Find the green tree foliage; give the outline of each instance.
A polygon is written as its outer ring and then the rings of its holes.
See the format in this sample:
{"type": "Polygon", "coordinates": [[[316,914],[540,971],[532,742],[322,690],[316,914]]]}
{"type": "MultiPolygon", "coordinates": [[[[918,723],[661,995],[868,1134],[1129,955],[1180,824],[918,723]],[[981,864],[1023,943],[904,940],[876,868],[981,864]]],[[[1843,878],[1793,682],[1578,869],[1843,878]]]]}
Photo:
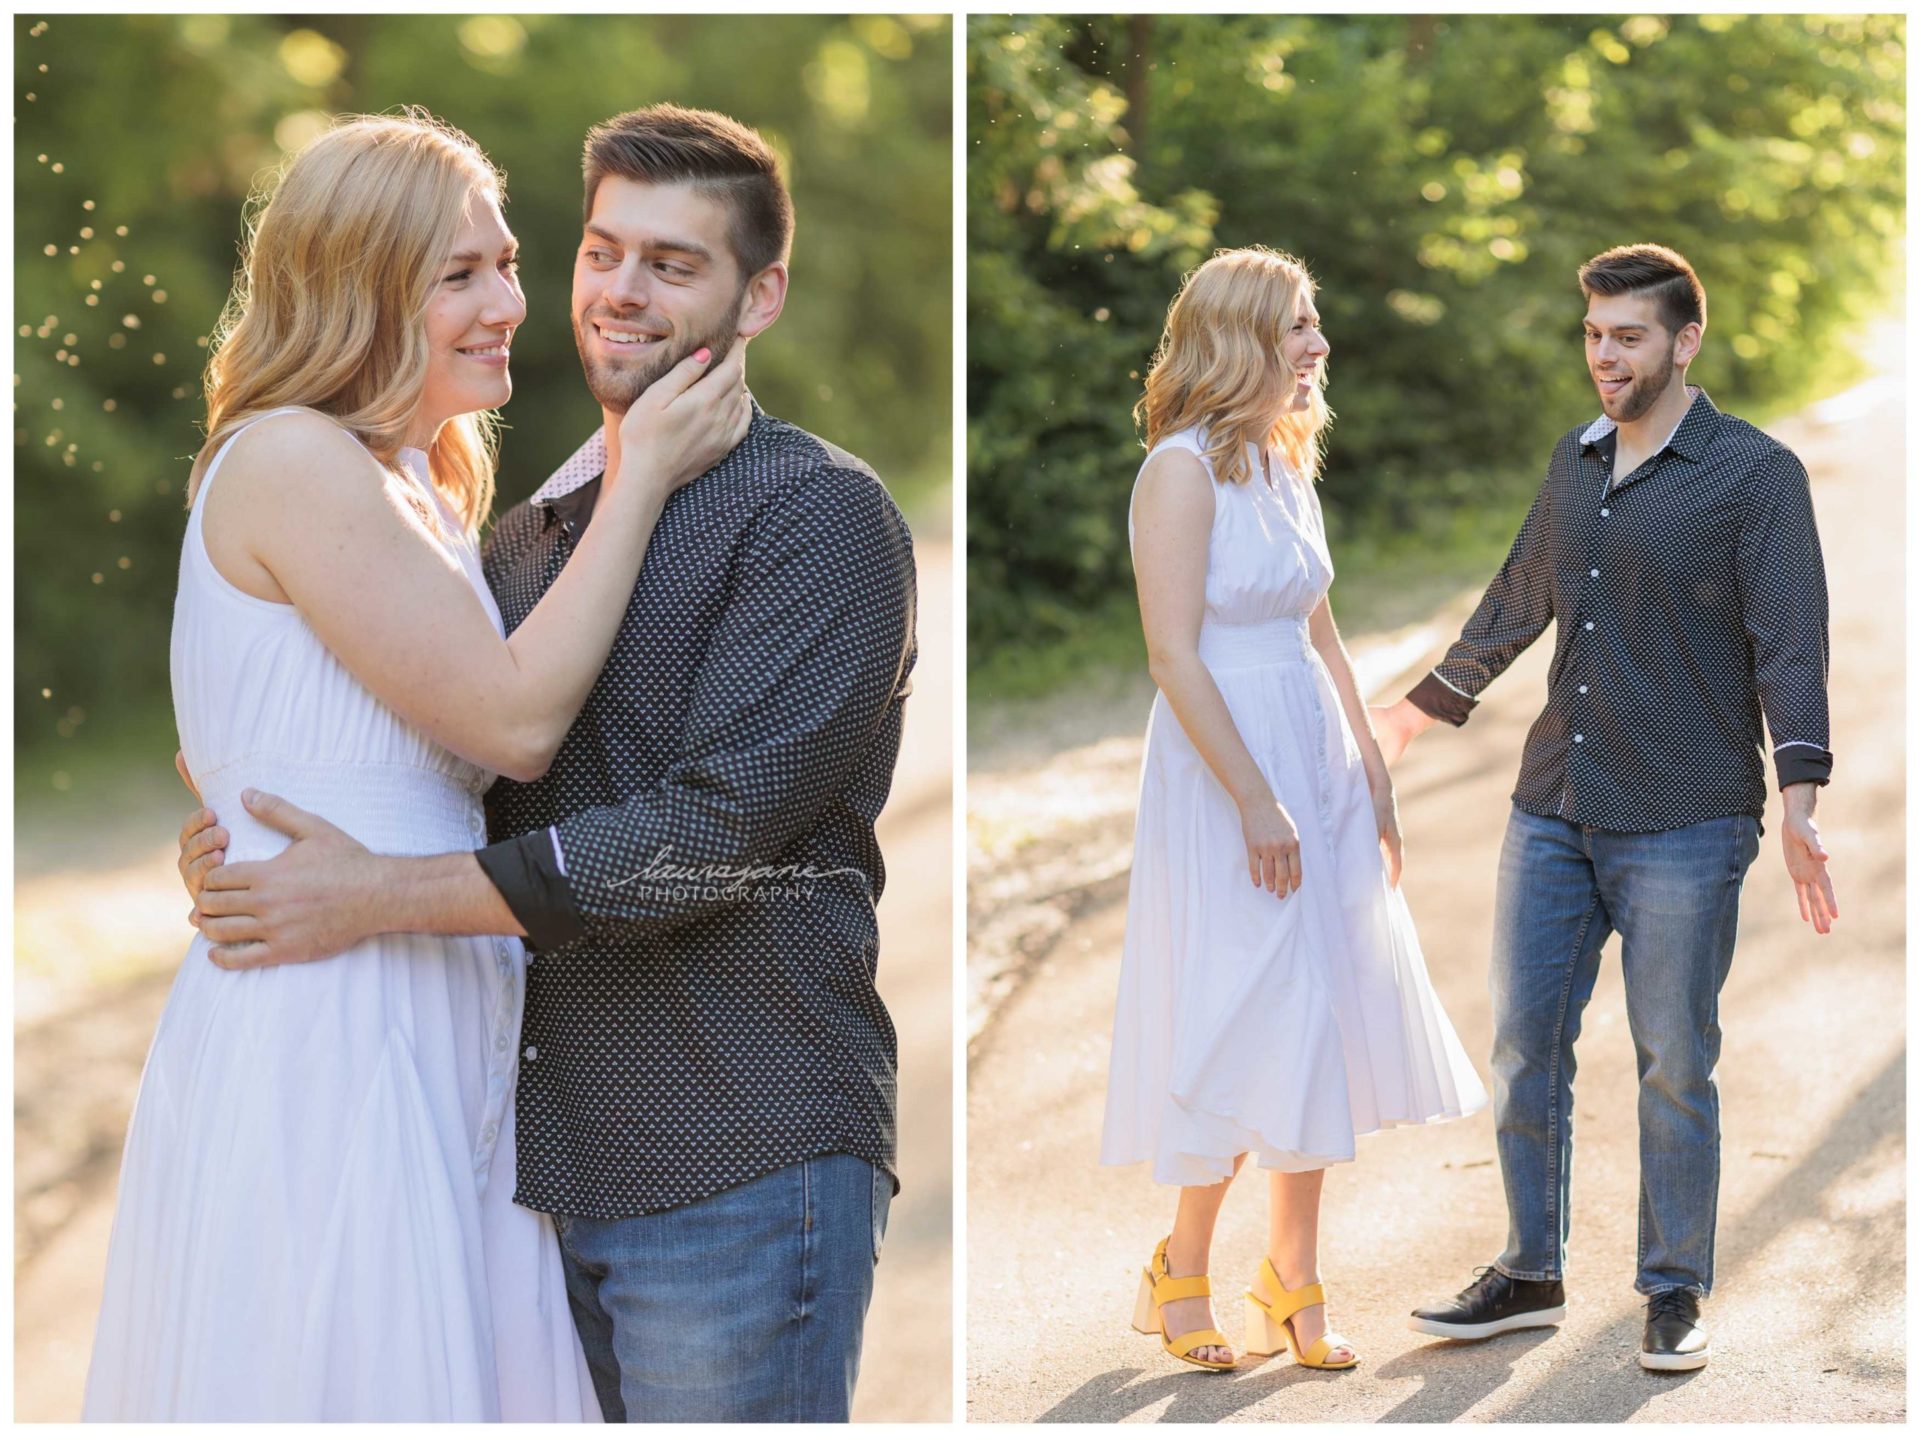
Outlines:
{"type": "Polygon", "coordinates": [[[1328,396],[1336,414],[1323,502],[1345,532],[1408,530],[1475,507],[1518,516],[1555,436],[1598,411],[1579,346],[1578,264],[1611,244],[1657,240],[1688,255],[1709,290],[1709,338],[1692,374],[1725,406],[1762,412],[1836,383],[1850,327],[1886,302],[1904,235],[1904,19],[1899,16],[1463,16],[975,17],[968,30],[968,396],[969,616],[973,654],[1059,642],[1076,633],[1075,616],[1130,589],[1124,510],[1141,451],[1129,414],[1180,276],[1217,247],[1259,242],[1300,254],[1314,271],[1332,350],[1328,396]]]}
{"type": "Polygon", "coordinates": [[[909,509],[935,515],[951,463],[951,22],[946,16],[157,16],[15,17],[15,308],[16,724],[21,744],[65,743],[113,712],[162,712],[186,473],[199,439],[204,344],[233,278],[244,201],[254,183],[336,114],[418,104],[468,132],[508,174],[508,220],[522,241],[529,319],[514,343],[515,400],[506,408],[499,507],[526,497],[599,421],[581,378],[567,317],[571,266],[580,231],[580,144],[592,122],[659,99],[722,110],[760,129],[785,159],[798,217],[787,311],[753,349],[753,388],[765,407],[869,459],[909,509]]]}

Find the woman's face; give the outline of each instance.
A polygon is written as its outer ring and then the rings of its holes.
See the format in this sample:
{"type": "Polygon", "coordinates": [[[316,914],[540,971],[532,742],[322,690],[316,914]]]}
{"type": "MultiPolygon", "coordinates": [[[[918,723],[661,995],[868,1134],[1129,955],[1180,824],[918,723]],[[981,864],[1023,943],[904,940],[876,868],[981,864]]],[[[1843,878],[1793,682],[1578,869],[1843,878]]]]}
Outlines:
{"type": "Polygon", "coordinates": [[[512,334],[525,318],[526,306],[517,274],[517,246],[492,195],[476,194],[452,254],[443,267],[424,319],[430,356],[416,433],[409,441],[424,449],[441,424],[462,414],[498,407],[512,395],[507,356],[512,334]]]}
{"type": "Polygon", "coordinates": [[[1282,341],[1281,359],[1294,375],[1291,410],[1301,412],[1309,408],[1321,365],[1330,352],[1328,343],[1320,330],[1320,318],[1309,293],[1302,292],[1294,318],[1282,341]]]}

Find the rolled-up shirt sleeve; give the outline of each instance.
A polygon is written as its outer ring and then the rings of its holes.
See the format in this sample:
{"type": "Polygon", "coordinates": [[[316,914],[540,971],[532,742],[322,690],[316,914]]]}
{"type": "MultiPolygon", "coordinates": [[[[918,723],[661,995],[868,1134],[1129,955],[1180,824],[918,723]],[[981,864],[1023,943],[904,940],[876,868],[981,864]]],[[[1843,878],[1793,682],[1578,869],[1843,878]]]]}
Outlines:
{"type": "Polygon", "coordinates": [[[1829,659],[1828,599],[1824,567],[1806,470],[1792,453],[1781,448],[1756,469],[1746,494],[1737,561],[1742,620],[1752,648],[1755,685],[1771,743],[1777,780],[1782,788],[1801,782],[1828,783],[1832,767],[1827,686],[1829,659]]]}
{"type": "Polygon", "coordinates": [[[1408,692],[1407,699],[1427,714],[1457,727],[1465,723],[1483,690],[1540,636],[1554,617],[1553,580],[1549,535],[1551,521],[1549,485],[1543,481],[1504,562],[1466,624],[1440,664],[1408,692]]]}
{"type": "Polygon", "coordinates": [[[538,952],[551,952],[579,938],[583,926],[568,883],[564,859],[556,830],[548,827],[477,850],[474,857],[526,932],[528,947],[538,952]]]}

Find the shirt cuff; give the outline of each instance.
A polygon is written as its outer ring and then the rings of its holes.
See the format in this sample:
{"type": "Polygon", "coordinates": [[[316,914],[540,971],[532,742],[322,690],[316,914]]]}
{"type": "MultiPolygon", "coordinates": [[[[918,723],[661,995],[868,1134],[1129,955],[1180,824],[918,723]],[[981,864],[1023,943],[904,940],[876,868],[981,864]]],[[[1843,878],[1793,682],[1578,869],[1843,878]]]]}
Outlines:
{"type": "Polygon", "coordinates": [[[1797,742],[1781,746],[1774,754],[1778,783],[1782,789],[1794,784],[1809,782],[1822,786],[1829,782],[1833,760],[1832,753],[1810,744],[1797,742]]]}
{"type": "Polygon", "coordinates": [[[1427,674],[1406,696],[1407,700],[1429,716],[1446,722],[1456,727],[1463,725],[1477,702],[1441,679],[1436,670],[1427,674]]]}
{"type": "Polygon", "coordinates": [[[550,953],[581,937],[584,926],[559,859],[558,841],[551,829],[543,829],[478,850],[474,856],[527,934],[527,947],[541,953],[550,953]]]}

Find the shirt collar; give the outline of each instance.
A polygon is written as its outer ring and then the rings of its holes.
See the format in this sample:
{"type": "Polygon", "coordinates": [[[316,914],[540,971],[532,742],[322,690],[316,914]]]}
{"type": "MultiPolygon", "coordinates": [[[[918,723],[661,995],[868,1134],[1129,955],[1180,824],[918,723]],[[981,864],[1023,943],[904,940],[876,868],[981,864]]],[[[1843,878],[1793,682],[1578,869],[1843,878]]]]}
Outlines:
{"type": "MultiPolygon", "coordinates": [[[[1688,384],[1687,389],[1692,398],[1688,408],[1663,442],[1652,451],[1654,456],[1670,446],[1679,457],[1696,462],[1702,455],[1717,423],[1718,412],[1704,389],[1688,384]]],[[[1580,443],[1585,446],[1595,446],[1611,436],[1618,430],[1615,422],[1603,414],[1580,435],[1580,443]]]]}
{"type": "Polygon", "coordinates": [[[569,458],[560,465],[533,496],[531,502],[535,506],[549,506],[556,500],[577,490],[604,472],[606,461],[606,439],[603,426],[598,428],[569,458]]]}
{"type": "MultiPolygon", "coordinates": [[[[551,506],[558,500],[581,489],[605,473],[607,454],[604,423],[566,460],[552,474],[532,497],[530,503],[535,506],[551,506]]],[[[754,422],[759,423],[764,414],[757,401],[748,393],[754,422]]]]}

